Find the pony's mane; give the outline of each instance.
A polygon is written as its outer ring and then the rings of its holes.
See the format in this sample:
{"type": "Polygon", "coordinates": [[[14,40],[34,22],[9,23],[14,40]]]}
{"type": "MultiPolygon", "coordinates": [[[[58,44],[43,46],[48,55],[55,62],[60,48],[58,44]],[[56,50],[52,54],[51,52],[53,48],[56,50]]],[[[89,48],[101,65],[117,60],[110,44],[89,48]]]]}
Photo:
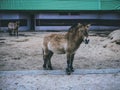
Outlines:
{"type": "Polygon", "coordinates": [[[72,25],[69,29],[69,31],[70,31],[76,28],[78,24],[79,23],[76,23],[72,25]]]}
{"type": "Polygon", "coordinates": [[[67,33],[66,34],[67,39],[70,39],[68,38],[72,35],[73,36],[75,36],[76,32],[78,29],[77,30],[78,26],[78,23],[73,24],[70,28],[69,28],[67,33]]]}

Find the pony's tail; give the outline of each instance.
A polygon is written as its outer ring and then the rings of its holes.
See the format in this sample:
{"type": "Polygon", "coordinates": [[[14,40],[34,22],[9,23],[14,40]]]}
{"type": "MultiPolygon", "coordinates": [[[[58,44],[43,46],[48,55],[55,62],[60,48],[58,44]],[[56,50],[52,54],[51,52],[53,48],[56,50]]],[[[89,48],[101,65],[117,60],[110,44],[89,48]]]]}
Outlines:
{"type": "Polygon", "coordinates": [[[42,54],[44,60],[44,49],[42,47],[42,54]]]}
{"type": "Polygon", "coordinates": [[[42,47],[42,54],[44,57],[44,49],[42,47]]]}

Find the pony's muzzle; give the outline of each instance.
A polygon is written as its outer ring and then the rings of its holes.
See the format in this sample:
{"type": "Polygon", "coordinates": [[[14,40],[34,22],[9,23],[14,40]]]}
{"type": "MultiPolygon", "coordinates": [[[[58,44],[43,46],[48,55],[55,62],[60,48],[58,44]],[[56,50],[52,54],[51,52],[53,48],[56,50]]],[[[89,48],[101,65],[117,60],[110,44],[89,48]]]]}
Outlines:
{"type": "Polygon", "coordinates": [[[88,44],[90,40],[86,38],[87,39],[84,39],[85,44],[88,44]]]}

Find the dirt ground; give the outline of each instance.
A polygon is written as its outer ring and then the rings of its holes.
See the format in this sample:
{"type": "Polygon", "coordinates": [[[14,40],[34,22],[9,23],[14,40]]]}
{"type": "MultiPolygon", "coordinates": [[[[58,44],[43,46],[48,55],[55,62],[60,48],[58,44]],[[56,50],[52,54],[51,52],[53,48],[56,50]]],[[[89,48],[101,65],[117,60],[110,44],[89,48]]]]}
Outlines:
{"type": "Polygon", "coordinates": [[[0,90],[120,90],[120,74],[115,75],[113,74],[90,74],[86,75],[61,75],[63,76],[59,75],[5,75],[1,77],[0,78],[0,90]]]}
{"type": "MultiPolygon", "coordinates": [[[[42,66],[43,65],[42,50],[41,45],[42,47],[42,42],[44,35],[48,34],[49,33],[54,33],[52,32],[19,32],[19,37],[9,36],[8,33],[0,33],[0,71],[21,70],[39,70],[43,69],[42,66]]],[[[112,40],[112,39],[105,36],[104,33],[100,35],[93,32],[90,34],[89,40],[90,38],[90,42],[87,46],[86,44],[82,43],[79,49],[77,50],[74,61],[74,68],[77,69],[97,69],[116,68],[120,68],[120,45],[112,40]]],[[[57,69],[64,70],[66,67],[66,55],[64,54],[60,55],[54,54],[52,58],[52,65],[54,70],[59,70],[57,69]]],[[[59,33],[66,33],[64,32],[56,32],[59,33]]]]}

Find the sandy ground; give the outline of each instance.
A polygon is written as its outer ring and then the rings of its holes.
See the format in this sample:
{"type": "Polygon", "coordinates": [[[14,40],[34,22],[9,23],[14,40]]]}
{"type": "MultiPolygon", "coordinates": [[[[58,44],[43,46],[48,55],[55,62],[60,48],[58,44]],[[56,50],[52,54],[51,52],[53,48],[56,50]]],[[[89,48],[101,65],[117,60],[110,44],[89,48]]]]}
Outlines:
{"type": "MultiPolygon", "coordinates": [[[[42,67],[43,63],[42,54],[42,50],[41,45],[42,47],[42,42],[44,35],[48,34],[48,33],[48,32],[21,32],[19,33],[19,37],[9,36],[8,33],[0,33],[0,71],[4,71],[9,70],[7,71],[14,70],[39,70],[43,69],[42,67]]],[[[74,68],[77,69],[97,69],[116,68],[120,68],[120,45],[117,43],[111,40],[114,40],[103,35],[100,36],[95,34],[96,33],[91,33],[91,36],[89,37],[90,41],[91,42],[87,45],[86,46],[83,42],[81,45],[79,49],[77,50],[74,61],[74,68]]],[[[55,54],[52,58],[52,63],[54,71],[59,69],[62,70],[66,68],[66,56],[65,54],[61,55],[57,55],[55,54]]],[[[49,33],[52,33],[54,32],[49,32],[49,33]]],[[[61,32],[57,32],[57,33],[61,33],[61,32]]],[[[66,33],[64,32],[62,32],[62,33],[66,33]]]]}
{"type": "Polygon", "coordinates": [[[120,90],[120,74],[105,74],[107,75],[101,74],[95,74],[89,75],[90,74],[86,75],[61,75],[63,76],[59,75],[54,76],[56,75],[5,75],[1,77],[0,75],[0,90],[120,90]]]}

